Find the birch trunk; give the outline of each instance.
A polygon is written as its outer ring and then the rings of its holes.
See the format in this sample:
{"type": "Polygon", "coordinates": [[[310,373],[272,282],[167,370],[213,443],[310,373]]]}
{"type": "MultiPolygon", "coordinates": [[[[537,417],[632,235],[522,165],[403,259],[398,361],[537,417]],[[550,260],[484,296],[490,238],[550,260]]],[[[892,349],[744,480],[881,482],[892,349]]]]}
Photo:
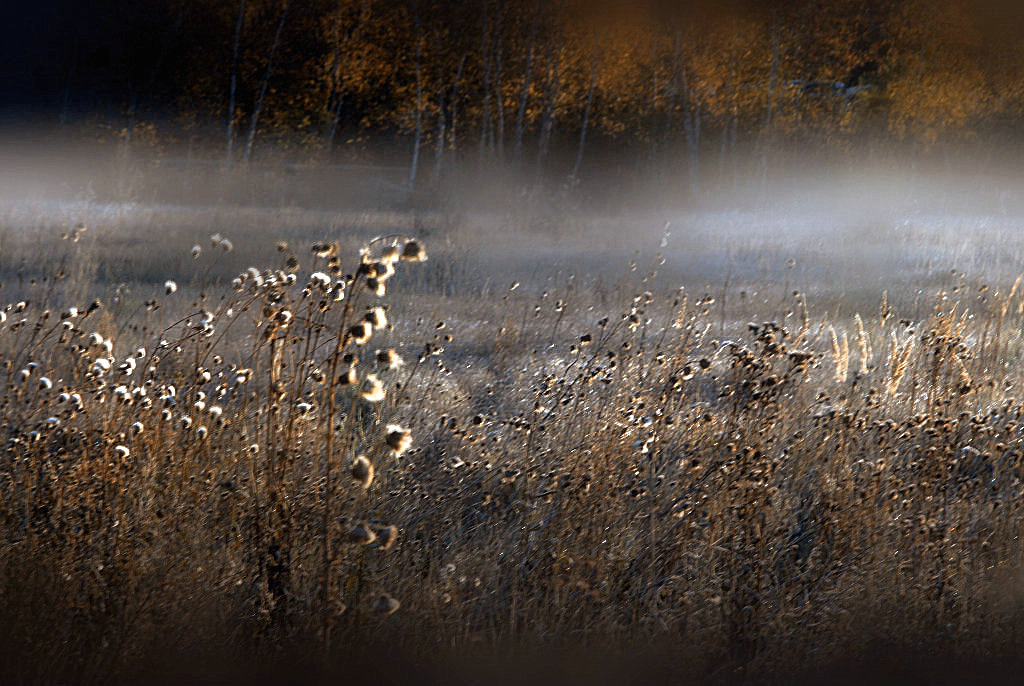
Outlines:
{"type": "Polygon", "coordinates": [[[240,0],[239,14],[236,22],[233,46],[229,93],[228,113],[226,159],[226,168],[230,170],[232,165],[232,157],[234,138],[235,103],[238,71],[238,58],[241,34],[244,20],[246,0],[240,0]]]}
{"type": "Polygon", "coordinates": [[[579,174],[583,157],[587,131],[588,129],[595,89],[598,63],[598,51],[595,43],[592,60],[590,78],[586,103],[581,128],[576,159],[570,177],[570,189],[574,189],[577,185],[579,180],[579,174]]]}
{"type": "Polygon", "coordinates": [[[289,7],[287,0],[283,4],[282,11],[268,57],[265,72],[261,84],[259,94],[251,118],[244,156],[244,164],[248,166],[253,148],[258,126],[258,122],[272,73],[274,59],[285,23],[289,7]]]}

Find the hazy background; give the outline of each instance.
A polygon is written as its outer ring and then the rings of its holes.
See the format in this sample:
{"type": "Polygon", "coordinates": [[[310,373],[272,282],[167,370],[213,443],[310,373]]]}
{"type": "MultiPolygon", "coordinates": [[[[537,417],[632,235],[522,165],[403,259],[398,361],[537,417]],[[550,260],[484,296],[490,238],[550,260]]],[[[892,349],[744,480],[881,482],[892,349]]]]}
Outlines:
{"type": "Polygon", "coordinates": [[[341,239],[355,242],[397,229],[421,235],[450,266],[432,266],[435,291],[475,296],[519,279],[536,285],[568,274],[610,284],[660,252],[667,258],[660,271],[671,282],[711,290],[757,282],[796,286],[824,298],[837,294],[915,298],[918,288],[955,270],[1011,282],[1017,274],[1024,191],[1020,185],[1024,67],[1023,15],[1014,3],[918,0],[598,3],[491,0],[457,3],[423,0],[154,0],[142,3],[113,1],[95,4],[52,1],[10,7],[0,62],[0,189],[4,270],[82,221],[90,227],[102,273],[112,279],[163,278],[172,245],[180,252],[214,232],[230,233],[239,250],[221,262],[223,274],[265,260],[277,240],[341,239]],[[164,245],[163,253],[122,260],[122,247],[164,245]]]}

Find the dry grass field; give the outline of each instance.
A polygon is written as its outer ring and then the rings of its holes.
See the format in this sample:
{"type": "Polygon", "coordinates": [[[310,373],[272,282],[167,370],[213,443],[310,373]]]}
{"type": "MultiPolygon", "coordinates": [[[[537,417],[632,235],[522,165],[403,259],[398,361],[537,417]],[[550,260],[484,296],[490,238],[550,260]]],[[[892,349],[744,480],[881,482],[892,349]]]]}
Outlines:
{"type": "Polygon", "coordinates": [[[192,209],[66,203],[9,205],[0,219],[0,681],[14,683],[258,680],[285,668],[292,679],[367,671],[375,680],[495,683],[511,661],[521,679],[629,683],[671,680],[757,681],[821,678],[868,660],[884,674],[950,677],[984,666],[1012,664],[1024,646],[1024,408],[1022,239],[1012,218],[878,214],[842,222],[828,216],[722,214],[588,219],[577,214],[331,213],[294,210],[192,209]]]}

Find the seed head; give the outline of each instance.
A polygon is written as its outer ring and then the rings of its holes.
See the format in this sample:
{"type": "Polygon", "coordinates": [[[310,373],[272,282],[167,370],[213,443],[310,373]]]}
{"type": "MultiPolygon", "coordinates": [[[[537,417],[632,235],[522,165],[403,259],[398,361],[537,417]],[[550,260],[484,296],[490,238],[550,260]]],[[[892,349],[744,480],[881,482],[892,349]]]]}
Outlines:
{"type": "Polygon", "coordinates": [[[386,313],[383,307],[377,306],[370,309],[364,316],[364,321],[370,324],[375,329],[385,329],[388,325],[386,313]]]}
{"type": "Polygon", "coordinates": [[[169,295],[175,293],[177,289],[177,285],[175,281],[169,280],[164,283],[165,293],[169,295]]]}
{"type": "Polygon", "coordinates": [[[198,259],[202,251],[201,245],[195,244],[191,249],[191,255],[193,259],[198,259]]]}
{"type": "Polygon", "coordinates": [[[389,370],[394,370],[404,366],[404,361],[398,353],[392,347],[384,350],[377,350],[375,354],[377,364],[382,368],[389,370]]]}
{"type": "Polygon", "coordinates": [[[412,442],[411,435],[411,431],[405,429],[399,425],[393,424],[386,425],[385,443],[395,456],[400,456],[406,452],[411,446],[412,442]]]}
{"type": "Polygon", "coordinates": [[[386,395],[383,385],[375,374],[368,374],[364,380],[361,389],[361,397],[368,402],[375,403],[382,401],[386,395]]]}
{"type": "Polygon", "coordinates": [[[385,593],[383,593],[377,598],[372,607],[374,612],[383,616],[387,616],[396,612],[400,607],[400,601],[385,593]]]}
{"type": "Polygon", "coordinates": [[[331,278],[326,273],[317,271],[319,272],[313,272],[310,276],[310,285],[319,289],[325,292],[329,290],[331,285],[331,278]]]}
{"type": "Polygon", "coordinates": [[[352,477],[356,481],[365,489],[369,487],[373,480],[375,471],[372,462],[364,455],[358,455],[354,461],[351,468],[352,477]]]}
{"type": "Polygon", "coordinates": [[[373,327],[367,322],[359,322],[349,328],[348,335],[351,341],[360,346],[364,345],[369,341],[373,331],[373,327]]]}
{"type": "Polygon", "coordinates": [[[374,527],[374,532],[377,537],[377,545],[383,550],[387,550],[394,545],[398,536],[398,528],[394,525],[382,525],[374,527]]]}
{"type": "Polygon", "coordinates": [[[353,366],[346,370],[339,376],[338,383],[342,385],[355,385],[359,382],[357,369],[353,366]]]}
{"type": "Polygon", "coordinates": [[[408,241],[403,247],[401,257],[402,260],[406,261],[421,262],[427,260],[427,255],[425,249],[420,242],[414,239],[408,241]]]}
{"type": "Polygon", "coordinates": [[[367,545],[374,542],[377,536],[370,528],[360,522],[347,531],[344,538],[347,542],[359,545],[367,545]]]}
{"type": "Polygon", "coordinates": [[[126,459],[130,454],[130,450],[126,446],[122,445],[116,445],[114,448],[114,452],[118,457],[122,459],[126,459]]]}

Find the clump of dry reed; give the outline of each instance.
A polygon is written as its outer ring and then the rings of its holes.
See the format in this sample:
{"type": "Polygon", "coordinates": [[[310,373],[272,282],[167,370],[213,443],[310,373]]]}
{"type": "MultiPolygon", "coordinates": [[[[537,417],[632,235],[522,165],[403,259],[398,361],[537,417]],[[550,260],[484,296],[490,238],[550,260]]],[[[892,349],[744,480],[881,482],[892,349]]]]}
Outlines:
{"type": "MultiPolygon", "coordinates": [[[[184,297],[174,280],[166,280],[161,294],[143,304],[145,325],[122,321],[99,301],[78,307],[55,302],[60,278],[46,279],[24,300],[4,307],[0,335],[4,450],[0,470],[0,518],[5,544],[1,573],[8,599],[26,565],[53,580],[42,596],[54,599],[52,638],[66,644],[68,664],[39,664],[39,670],[69,668],[72,660],[100,674],[139,653],[138,633],[152,635],[164,613],[224,601],[250,636],[285,636],[294,631],[316,635],[325,650],[331,650],[331,632],[344,614],[348,623],[379,614],[379,598],[399,594],[372,573],[380,557],[399,540],[399,528],[388,522],[366,526],[358,538],[351,520],[378,515],[374,481],[384,479],[414,442],[410,431],[394,428],[420,365],[403,374],[394,349],[358,359],[368,341],[388,342],[391,330],[382,299],[399,263],[424,261],[427,253],[417,239],[388,235],[371,241],[344,271],[336,243],[315,245],[308,270],[300,270],[297,256],[287,255],[284,268],[246,269],[220,297],[200,292],[184,297]]],[[[36,617],[12,617],[4,607],[5,626],[26,626],[25,641],[38,641],[36,617]]],[[[215,251],[230,252],[232,243],[218,234],[210,238],[215,251]]],[[[203,249],[196,245],[190,253],[200,261],[203,249]]]]}

